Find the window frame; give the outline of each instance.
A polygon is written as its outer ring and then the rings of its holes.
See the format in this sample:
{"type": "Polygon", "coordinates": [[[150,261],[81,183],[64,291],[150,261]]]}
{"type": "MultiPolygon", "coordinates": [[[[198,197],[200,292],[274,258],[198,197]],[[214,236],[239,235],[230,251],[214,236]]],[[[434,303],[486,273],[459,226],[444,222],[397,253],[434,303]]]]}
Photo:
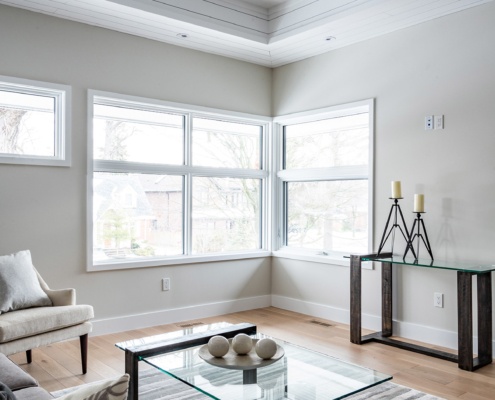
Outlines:
{"type": "Polygon", "coordinates": [[[349,253],[341,252],[329,252],[295,248],[287,246],[286,230],[287,201],[285,187],[286,182],[311,181],[325,181],[341,179],[345,180],[360,179],[368,179],[368,252],[372,250],[373,238],[373,203],[374,167],[374,98],[360,101],[277,117],[273,119],[274,142],[274,164],[277,168],[273,171],[275,182],[275,193],[272,208],[278,211],[273,216],[273,224],[278,228],[272,239],[273,256],[338,265],[348,266],[348,260],[342,258],[349,253]],[[283,165],[285,153],[284,144],[284,126],[355,114],[361,112],[368,112],[369,118],[369,159],[367,168],[356,166],[349,166],[325,168],[314,168],[285,170],[283,165]]]}
{"type": "Polygon", "coordinates": [[[23,155],[0,153],[0,164],[12,164],[67,167],[71,167],[71,87],[67,85],[3,76],[0,75],[0,91],[7,90],[16,93],[32,95],[40,95],[54,98],[55,105],[54,110],[54,155],[50,156],[23,155]]]}
{"type": "Polygon", "coordinates": [[[271,124],[272,118],[203,107],[107,92],[89,89],[87,98],[88,116],[88,132],[87,209],[87,271],[98,271],[170,265],[264,257],[271,255],[271,243],[269,239],[270,226],[271,182],[270,172],[271,168],[271,124]],[[103,172],[119,172],[156,173],[169,175],[184,176],[183,199],[183,240],[184,254],[178,256],[162,257],[154,257],[143,260],[128,260],[93,262],[93,175],[94,171],[103,172]],[[260,249],[231,252],[192,255],[192,218],[192,180],[194,176],[241,178],[252,178],[261,180],[260,207],[260,249]],[[150,110],[185,114],[184,165],[148,164],[135,162],[98,160],[93,159],[93,106],[96,100],[99,104],[138,106],[144,110],[150,110]],[[261,169],[246,169],[192,166],[192,121],[194,117],[206,118],[245,123],[262,126],[261,155],[261,169]]]}

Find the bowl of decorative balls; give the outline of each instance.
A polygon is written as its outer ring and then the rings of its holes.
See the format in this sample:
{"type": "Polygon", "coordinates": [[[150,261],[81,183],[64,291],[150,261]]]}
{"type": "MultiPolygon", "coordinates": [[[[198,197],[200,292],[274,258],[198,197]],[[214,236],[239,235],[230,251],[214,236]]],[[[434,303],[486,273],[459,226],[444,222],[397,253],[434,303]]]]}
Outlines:
{"type": "Polygon", "coordinates": [[[280,359],[284,356],[284,349],[280,346],[272,339],[267,337],[259,339],[251,337],[245,334],[237,334],[233,339],[228,339],[222,336],[213,336],[208,343],[201,347],[198,354],[203,360],[212,365],[228,369],[247,370],[259,368],[272,364],[280,359]]]}

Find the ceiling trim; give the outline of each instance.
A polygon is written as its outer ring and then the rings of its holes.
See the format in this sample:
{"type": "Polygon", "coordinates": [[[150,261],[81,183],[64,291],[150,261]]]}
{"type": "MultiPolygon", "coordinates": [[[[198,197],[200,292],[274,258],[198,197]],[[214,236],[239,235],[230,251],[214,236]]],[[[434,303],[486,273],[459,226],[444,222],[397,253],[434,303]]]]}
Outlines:
{"type": "Polygon", "coordinates": [[[493,0],[270,0],[266,4],[277,4],[269,8],[260,7],[262,0],[0,0],[0,4],[27,9],[33,11],[193,49],[215,54],[274,68],[340,48],[483,4],[493,0]]]}

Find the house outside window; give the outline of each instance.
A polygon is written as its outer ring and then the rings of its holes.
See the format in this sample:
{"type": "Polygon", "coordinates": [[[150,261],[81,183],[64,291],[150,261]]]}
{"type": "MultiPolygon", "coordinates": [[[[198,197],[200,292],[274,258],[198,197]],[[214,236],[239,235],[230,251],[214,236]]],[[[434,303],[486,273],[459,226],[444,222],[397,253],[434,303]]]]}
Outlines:
{"type": "Polygon", "coordinates": [[[281,251],[309,255],[339,258],[344,254],[368,252],[371,248],[371,238],[373,127],[373,101],[369,100],[282,117],[275,118],[279,149],[279,164],[277,189],[279,194],[278,231],[278,244],[281,251]]]}
{"type": "Polygon", "coordinates": [[[0,163],[60,166],[70,166],[70,98],[71,90],[69,86],[29,80],[0,76],[0,163]]]}
{"type": "Polygon", "coordinates": [[[148,99],[141,99],[93,91],[89,92],[92,128],[90,136],[91,164],[88,173],[92,196],[89,200],[88,241],[92,245],[88,250],[88,269],[93,270],[157,265],[215,259],[226,259],[267,255],[268,249],[266,204],[268,195],[267,140],[268,120],[249,117],[193,110],[148,99]]]}

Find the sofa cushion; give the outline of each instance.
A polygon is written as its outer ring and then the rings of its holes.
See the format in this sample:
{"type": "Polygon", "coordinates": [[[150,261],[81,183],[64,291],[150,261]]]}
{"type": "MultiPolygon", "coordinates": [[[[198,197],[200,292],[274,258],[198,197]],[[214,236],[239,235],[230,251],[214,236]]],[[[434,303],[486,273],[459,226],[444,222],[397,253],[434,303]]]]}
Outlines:
{"type": "Polygon", "coordinates": [[[30,387],[34,387],[38,386],[37,381],[24,371],[7,357],[0,353],[0,381],[6,385],[13,391],[30,387]]]}
{"type": "Polygon", "coordinates": [[[29,250],[25,250],[14,254],[4,256],[0,256],[0,314],[15,310],[23,309],[32,307],[51,306],[51,301],[45,292],[41,289],[37,275],[31,260],[31,254],[29,250]]]}
{"type": "Polygon", "coordinates": [[[48,307],[33,308],[15,311],[0,315],[0,342],[6,342],[47,332],[62,328],[80,324],[94,318],[93,307],[89,305],[70,305],[72,306],[48,307]]]}
{"type": "Polygon", "coordinates": [[[8,386],[0,382],[0,400],[16,400],[16,399],[14,395],[8,386]]]}
{"type": "Polygon", "coordinates": [[[32,387],[19,390],[13,392],[17,400],[53,400],[53,396],[48,392],[44,389],[40,387],[32,387]]]}

